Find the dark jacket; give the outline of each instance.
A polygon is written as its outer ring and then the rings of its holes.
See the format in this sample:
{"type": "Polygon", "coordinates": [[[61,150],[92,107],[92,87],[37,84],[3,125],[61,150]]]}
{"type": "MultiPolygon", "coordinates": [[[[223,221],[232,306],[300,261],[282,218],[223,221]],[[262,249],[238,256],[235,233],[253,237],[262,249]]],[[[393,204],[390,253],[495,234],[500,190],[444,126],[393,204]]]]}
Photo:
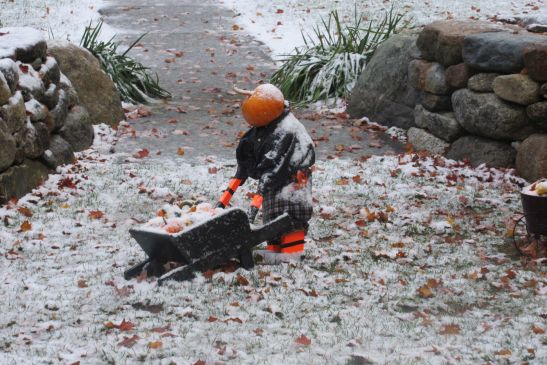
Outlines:
{"type": "Polygon", "coordinates": [[[280,117],[265,127],[254,127],[247,131],[241,139],[236,151],[238,167],[235,178],[245,179],[249,177],[258,180],[258,194],[263,195],[267,192],[277,191],[294,181],[294,177],[297,171],[309,169],[315,163],[315,154],[313,142],[303,125],[302,125],[287,108],[280,117]]]}

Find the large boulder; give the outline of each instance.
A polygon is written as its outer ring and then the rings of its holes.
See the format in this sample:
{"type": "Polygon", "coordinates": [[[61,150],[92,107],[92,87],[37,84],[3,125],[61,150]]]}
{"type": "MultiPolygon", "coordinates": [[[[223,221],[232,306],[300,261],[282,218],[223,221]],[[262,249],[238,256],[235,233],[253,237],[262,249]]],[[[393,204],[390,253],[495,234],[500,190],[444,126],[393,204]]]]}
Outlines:
{"type": "Polygon", "coordinates": [[[446,157],[455,160],[468,160],[474,166],[485,164],[491,167],[513,167],[515,159],[516,152],[510,144],[469,135],[460,138],[453,143],[447,153],[446,157]]]}
{"type": "Polygon", "coordinates": [[[441,64],[434,62],[430,62],[422,60],[412,60],[408,67],[408,77],[410,85],[419,90],[439,95],[446,95],[450,93],[450,88],[447,83],[445,75],[445,69],[441,64]]]}
{"type": "Polygon", "coordinates": [[[547,178],[547,134],[534,134],[521,143],[518,150],[516,165],[517,171],[522,177],[530,181],[535,181],[541,178],[547,178]]]}
{"type": "Polygon", "coordinates": [[[49,147],[42,156],[42,159],[47,166],[53,169],[60,165],[72,163],[75,157],[73,150],[70,144],[60,136],[56,134],[53,134],[51,139],[49,147]]]}
{"type": "Polygon", "coordinates": [[[512,141],[524,139],[535,132],[536,128],[528,121],[524,108],[507,103],[503,101],[494,94],[490,93],[476,93],[467,89],[460,89],[453,93],[452,98],[452,104],[456,118],[460,125],[470,133],[488,138],[495,139],[512,141]]]}
{"type": "Polygon", "coordinates": [[[543,101],[529,105],[526,109],[527,114],[530,119],[535,122],[539,125],[545,130],[547,130],[547,101],[543,101]]]}
{"type": "Polygon", "coordinates": [[[539,84],[531,79],[527,75],[517,74],[512,74],[510,75],[502,75],[495,78],[492,85],[494,93],[499,97],[507,101],[513,102],[524,106],[532,104],[539,101],[539,84]]]}
{"type": "Polygon", "coordinates": [[[4,73],[0,73],[0,106],[6,104],[12,95],[9,85],[6,79],[3,74],[4,73]]]}
{"type": "Polygon", "coordinates": [[[54,83],[55,84],[59,83],[60,79],[60,74],[61,74],[59,66],[56,60],[52,57],[48,56],[45,62],[40,66],[39,73],[43,80],[46,85],[50,83],[54,83]]]}
{"type": "Polygon", "coordinates": [[[473,75],[473,71],[469,67],[469,66],[464,63],[458,63],[460,64],[449,66],[446,70],[445,74],[446,82],[450,88],[455,89],[466,88],[469,78],[473,75]]]}
{"type": "Polygon", "coordinates": [[[434,113],[425,109],[419,104],[415,109],[415,122],[418,127],[425,129],[435,136],[448,142],[452,142],[464,134],[465,134],[465,130],[460,125],[455,118],[453,113],[449,112],[443,113],[434,113]]]}
{"type": "Polygon", "coordinates": [[[468,81],[467,87],[472,91],[481,92],[493,92],[493,81],[500,75],[496,73],[478,73],[480,74],[473,75],[468,81]]]}
{"type": "Polygon", "coordinates": [[[495,33],[485,33],[466,36],[464,40],[463,55],[464,62],[473,68],[482,71],[506,73],[519,73],[524,67],[524,53],[528,49],[547,44],[547,37],[528,33],[493,32],[495,33]]]}
{"type": "Polygon", "coordinates": [[[26,194],[47,178],[48,172],[48,168],[42,163],[36,160],[24,160],[24,162],[20,165],[10,167],[9,169],[0,174],[0,203],[3,203],[14,197],[18,198],[26,194]]]}
{"type": "Polygon", "coordinates": [[[16,89],[19,79],[19,68],[13,60],[8,58],[3,58],[5,59],[0,59],[0,73],[2,73],[6,80],[9,86],[12,93],[14,93],[16,89]]]}
{"type": "Polygon", "coordinates": [[[0,118],[0,171],[4,170],[11,166],[15,159],[16,149],[16,145],[15,140],[9,131],[6,123],[0,118]]]}
{"type": "Polygon", "coordinates": [[[14,133],[19,131],[25,126],[26,122],[26,112],[25,103],[21,92],[18,91],[9,99],[7,104],[0,107],[0,116],[7,124],[9,132],[13,134],[14,133]]]}
{"type": "Polygon", "coordinates": [[[421,105],[428,110],[433,112],[446,111],[451,111],[452,109],[451,100],[451,96],[447,95],[438,95],[425,92],[421,94],[421,105]]]}
{"type": "Polygon", "coordinates": [[[503,29],[493,24],[473,21],[442,20],[426,25],[420,34],[417,41],[417,45],[425,59],[438,62],[445,66],[451,66],[462,62],[462,50],[465,37],[472,34],[488,32],[497,32],[503,29]]]}
{"type": "Polygon", "coordinates": [[[77,106],[72,108],[68,114],[63,127],[59,131],[60,136],[69,143],[75,152],[81,151],[91,146],[94,138],[93,122],[89,114],[85,108],[77,106]]]}
{"type": "Polygon", "coordinates": [[[124,119],[124,114],[121,104],[120,96],[112,80],[104,73],[98,60],[87,50],[69,43],[51,42],[48,49],[48,53],[56,59],[60,67],[62,73],[66,75],[76,90],[80,102],[89,112],[94,124],[105,123],[113,125],[124,119]]]}
{"type": "Polygon", "coordinates": [[[29,122],[23,130],[16,134],[16,138],[20,143],[20,148],[23,152],[24,156],[32,159],[39,158],[49,145],[50,135],[49,130],[45,124],[41,122],[33,123],[29,122]]]}
{"type": "Polygon", "coordinates": [[[542,45],[525,49],[523,57],[525,66],[528,71],[528,75],[533,79],[540,82],[547,82],[547,45],[542,45]]]}
{"type": "Polygon", "coordinates": [[[413,146],[415,150],[420,151],[427,151],[432,154],[439,155],[443,155],[446,151],[450,145],[446,142],[421,128],[411,127],[407,133],[408,138],[408,142],[413,146]]]}
{"type": "Polygon", "coordinates": [[[31,63],[38,59],[42,59],[46,56],[47,44],[41,31],[27,27],[6,27],[4,28],[0,28],[0,58],[9,58],[27,63],[31,63]]]}
{"type": "Polygon", "coordinates": [[[416,51],[415,47],[416,35],[400,34],[391,37],[378,47],[374,55],[361,75],[352,92],[348,106],[348,111],[351,117],[358,118],[366,116],[373,121],[390,126],[397,126],[403,128],[408,128],[414,125],[414,106],[419,102],[419,92],[408,84],[408,65],[412,58],[412,53],[416,51]]]}

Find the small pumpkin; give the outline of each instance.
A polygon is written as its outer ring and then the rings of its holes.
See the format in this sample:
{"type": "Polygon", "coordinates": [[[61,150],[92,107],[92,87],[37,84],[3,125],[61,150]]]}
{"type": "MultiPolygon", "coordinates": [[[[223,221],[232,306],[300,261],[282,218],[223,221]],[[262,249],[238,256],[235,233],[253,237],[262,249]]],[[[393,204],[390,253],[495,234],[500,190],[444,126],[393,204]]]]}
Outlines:
{"type": "Polygon", "coordinates": [[[261,84],[252,91],[244,90],[234,87],[235,91],[241,94],[247,95],[247,97],[242,103],[242,114],[249,125],[256,127],[262,127],[267,125],[283,114],[285,106],[283,93],[275,86],[271,84],[261,84]]]}

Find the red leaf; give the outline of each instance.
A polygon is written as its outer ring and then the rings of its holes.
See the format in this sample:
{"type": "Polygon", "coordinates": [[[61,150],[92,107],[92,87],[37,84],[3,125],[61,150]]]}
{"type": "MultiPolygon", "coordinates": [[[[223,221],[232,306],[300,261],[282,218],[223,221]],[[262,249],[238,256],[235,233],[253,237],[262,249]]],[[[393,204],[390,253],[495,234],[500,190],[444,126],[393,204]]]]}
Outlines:
{"type": "Polygon", "coordinates": [[[132,322],[124,320],[122,320],[122,321],[118,327],[121,331],[129,331],[134,328],[134,324],[132,322]]]}
{"type": "Polygon", "coordinates": [[[311,344],[311,340],[304,335],[301,335],[300,337],[295,340],[295,343],[306,346],[309,346],[311,344]]]}
{"type": "Polygon", "coordinates": [[[147,157],[149,154],[149,150],[145,148],[144,149],[137,151],[137,152],[133,157],[141,159],[147,157]]]}
{"type": "Polygon", "coordinates": [[[103,217],[104,215],[105,214],[101,211],[99,210],[89,211],[89,217],[92,219],[99,219],[103,217]]]}
{"type": "Polygon", "coordinates": [[[130,348],[138,341],[140,337],[138,335],[134,335],[131,337],[125,337],[125,339],[119,343],[117,344],[120,346],[124,346],[130,348]]]}
{"type": "Polygon", "coordinates": [[[20,207],[18,210],[18,212],[26,217],[32,217],[33,214],[32,214],[31,210],[25,207],[20,207]]]}
{"type": "Polygon", "coordinates": [[[202,360],[199,360],[197,361],[192,365],[206,365],[206,362],[202,360]]]}

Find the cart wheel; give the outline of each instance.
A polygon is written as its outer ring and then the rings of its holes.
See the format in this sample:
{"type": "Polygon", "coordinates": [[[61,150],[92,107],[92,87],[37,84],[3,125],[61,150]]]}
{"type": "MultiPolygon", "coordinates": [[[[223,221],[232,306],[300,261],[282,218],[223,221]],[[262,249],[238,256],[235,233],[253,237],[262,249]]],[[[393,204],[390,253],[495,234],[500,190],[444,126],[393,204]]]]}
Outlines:
{"type": "Polygon", "coordinates": [[[516,249],[519,253],[524,254],[522,249],[530,244],[532,240],[528,231],[526,223],[524,220],[525,216],[523,214],[516,222],[513,231],[512,240],[513,238],[513,243],[516,249]]]}

